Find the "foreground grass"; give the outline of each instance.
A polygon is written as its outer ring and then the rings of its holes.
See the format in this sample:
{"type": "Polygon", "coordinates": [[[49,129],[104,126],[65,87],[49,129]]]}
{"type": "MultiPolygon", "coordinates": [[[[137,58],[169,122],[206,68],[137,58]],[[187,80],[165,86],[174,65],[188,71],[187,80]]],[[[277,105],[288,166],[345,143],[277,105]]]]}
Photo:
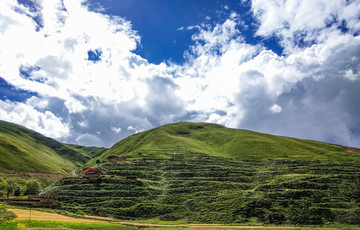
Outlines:
{"type": "Polygon", "coordinates": [[[0,222],[0,230],[12,230],[35,229],[100,229],[113,229],[128,230],[136,228],[144,230],[152,230],[156,229],[161,230],[173,230],[177,229],[196,230],[237,230],[241,229],[248,230],[246,229],[279,230],[292,230],[296,229],[303,230],[334,230],[338,229],[353,230],[360,230],[360,227],[356,226],[342,225],[336,225],[321,227],[302,227],[280,226],[211,226],[207,225],[191,226],[149,226],[127,226],[122,224],[112,223],[97,223],[75,222],[48,221],[35,220],[12,220],[10,221],[0,222]]]}
{"type": "Polygon", "coordinates": [[[131,227],[121,224],[109,223],[97,223],[75,222],[69,222],[53,221],[31,220],[11,220],[13,221],[8,221],[1,223],[0,224],[0,229],[5,230],[29,229],[42,229],[46,228],[57,229],[121,229],[125,230],[129,229],[133,229],[135,228],[131,227]]]}

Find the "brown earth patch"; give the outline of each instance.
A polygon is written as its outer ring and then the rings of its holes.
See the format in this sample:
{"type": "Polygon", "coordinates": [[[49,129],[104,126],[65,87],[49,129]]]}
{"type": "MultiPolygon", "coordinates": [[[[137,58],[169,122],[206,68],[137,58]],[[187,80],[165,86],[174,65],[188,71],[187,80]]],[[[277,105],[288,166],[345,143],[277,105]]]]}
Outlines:
{"type": "Polygon", "coordinates": [[[25,209],[7,209],[10,211],[16,214],[17,216],[16,220],[27,220],[31,219],[32,220],[42,220],[53,221],[72,222],[99,222],[99,221],[87,219],[75,218],[62,215],[53,213],[41,212],[41,211],[25,209]]]}
{"type": "Polygon", "coordinates": [[[349,148],[348,147],[345,151],[349,153],[354,153],[355,151],[349,148]]]}
{"type": "Polygon", "coordinates": [[[11,177],[17,177],[25,179],[44,179],[47,181],[51,181],[60,179],[64,177],[66,177],[62,174],[58,173],[50,173],[40,172],[28,171],[12,170],[4,169],[0,169],[0,176],[11,177]]]}

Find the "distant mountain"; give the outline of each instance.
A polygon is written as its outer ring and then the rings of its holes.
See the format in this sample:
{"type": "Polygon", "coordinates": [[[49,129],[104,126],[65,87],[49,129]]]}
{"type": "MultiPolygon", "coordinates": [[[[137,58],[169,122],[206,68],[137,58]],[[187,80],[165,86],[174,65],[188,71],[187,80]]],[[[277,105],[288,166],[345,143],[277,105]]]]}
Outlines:
{"type": "MultiPolygon", "coordinates": [[[[180,122],[162,126],[127,137],[102,154],[97,159],[103,160],[110,155],[122,155],[140,158],[147,157],[169,158],[169,154],[194,153],[199,153],[218,157],[231,158],[239,160],[307,160],[325,162],[339,163],[348,162],[359,162],[360,150],[355,148],[351,148],[344,146],[329,144],[316,141],[306,140],[265,134],[246,130],[236,129],[231,129],[220,125],[204,123],[196,123],[180,122]]],[[[89,163],[93,165],[96,159],[92,159],[89,163]]]]}
{"type": "Polygon", "coordinates": [[[27,171],[53,173],[58,173],[68,175],[71,170],[75,169],[77,165],[81,165],[85,163],[93,157],[103,152],[106,148],[93,148],[71,145],[64,144],[21,126],[8,122],[0,121],[0,169],[20,171],[27,171]]]}

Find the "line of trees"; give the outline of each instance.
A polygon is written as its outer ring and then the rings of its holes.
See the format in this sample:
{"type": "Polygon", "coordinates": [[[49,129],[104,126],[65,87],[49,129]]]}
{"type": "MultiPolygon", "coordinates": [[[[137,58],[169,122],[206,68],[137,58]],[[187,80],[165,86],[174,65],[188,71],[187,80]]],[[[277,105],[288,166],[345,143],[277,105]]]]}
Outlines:
{"type": "Polygon", "coordinates": [[[9,198],[9,197],[13,196],[30,195],[35,195],[41,192],[41,188],[42,190],[40,182],[35,179],[29,180],[27,180],[19,178],[0,178],[0,196],[9,198]]]}

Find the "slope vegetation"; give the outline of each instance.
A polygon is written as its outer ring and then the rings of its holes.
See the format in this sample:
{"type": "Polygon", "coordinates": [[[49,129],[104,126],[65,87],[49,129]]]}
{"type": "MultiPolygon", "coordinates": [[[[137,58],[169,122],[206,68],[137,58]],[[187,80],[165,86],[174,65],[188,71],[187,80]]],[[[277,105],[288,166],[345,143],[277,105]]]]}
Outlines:
{"type": "Polygon", "coordinates": [[[11,170],[40,172],[53,173],[67,174],[78,165],[82,165],[92,157],[86,154],[89,151],[100,151],[97,155],[106,149],[94,150],[90,148],[68,145],[63,144],[53,139],[47,137],[18,125],[2,121],[0,121],[0,169],[11,170]]]}
{"type": "MultiPolygon", "coordinates": [[[[291,160],[310,160],[324,162],[359,162],[360,158],[360,150],[356,149],[314,141],[297,139],[266,134],[246,130],[234,129],[230,129],[220,125],[201,123],[194,123],[180,122],[166,125],[133,135],[119,142],[98,158],[103,161],[110,154],[144,158],[145,157],[169,158],[169,153],[200,153],[213,156],[243,160],[282,160],[286,159],[291,160]]],[[[89,162],[94,164],[94,161],[89,162]]]]}
{"type": "Polygon", "coordinates": [[[322,225],[327,223],[358,224],[360,220],[360,187],[359,183],[360,171],[357,164],[351,163],[341,164],[319,163],[309,161],[269,160],[265,161],[251,160],[237,160],[191,153],[172,155],[167,159],[152,158],[140,159],[129,159],[119,162],[104,162],[98,165],[106,175],[97,180],[82,180],[78,178],[64,178],[47,188],[47,192],[58,195],[59,209],[76,213],[114,217],[120,219],[159,219],[165,221],[182,221],[192,223],[210,223],[273,224],[302,225],[322,225]]]}
{"type": "Polygon", "coordinates": [[[76,213],[115,217],[121,219],[158,219],[166,221],[181,221],[193,223],[285,224],[290,225],[321,225],[331,223],[359,224],[360,218],[360,188],[359,149],[351,148],[312,141],[269,135],[243,130],[228,129],[222,126],[202,123],[187,123],[181,122],[163,126],[131,136],[121,141],[98,157],[90,161],[89,165],[99,168],[106,175],[94,180],[86,180],[78,178],[65,178],[48,187],[47,192],[59,195],[59,208],[76,213]],[[112,154],[126,156],[126,161],[109,162],[106,158],[112,154]]]}

